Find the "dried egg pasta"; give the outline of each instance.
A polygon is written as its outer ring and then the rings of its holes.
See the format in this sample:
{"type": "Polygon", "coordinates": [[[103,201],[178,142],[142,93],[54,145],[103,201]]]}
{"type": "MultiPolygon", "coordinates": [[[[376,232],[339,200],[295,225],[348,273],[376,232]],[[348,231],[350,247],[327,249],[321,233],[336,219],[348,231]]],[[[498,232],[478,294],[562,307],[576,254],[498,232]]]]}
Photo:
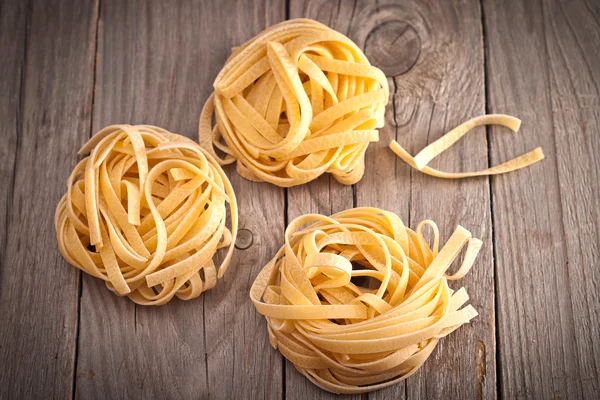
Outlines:
{"type": "Polygon", "coordinates": [[[191,140],[157,127],[147,126],[114,125],[101,130],[80,150],[80,154],[90,154],[77,164],[68,180],[67,191],[58,204],[55,216],[55,224],[59,249],[66,260],[74,266],[106,282],[107,287],[118,295],[126,295],[138,305],[163,305],[176,296],[184,300],[193,299],[214,286],[218,277],[222,276],[230,261],[237,232],[238,221],[236,199],[229,180],[213,157],[191,140]],[[217,249],[230,247],[217,271],[212,259],[217,249]],[[226,226],[226,203],[230,204],[232,232],[226,226]]]}
{"type": "Polygon", "coordinates": [[[270,341],[303,374],[317,386],[334,393],[361,393],[387,387],[410,376],[425,362],[440,339],[478,315],[472,306],[462,307],[469,300],[465,289],[454,291],[448,287],[448,281],[462,278],[470,269],[483,243],[459,226],[439,252],[439,233],[435,223],[428,220],[421,222],[415,231],[405,227],[397,214],[374,208],[354,208],[329,217],[313,214],[301,216],[290,223],[285,232],[285,244],[259,274],[252,286],[250,296],[257,310],[266,317],[270,341]],[[448,275],[447,270],[465,246],[462,264],[456,273],[448,275]],[[426,225],[434,234],[431,248],[422,233],[426,225]]]}
{"type": "Polygon", "coordinates": [[[498,114],[491,114],[473,118],[460,125],[426,147],[414,157],[413,157],[394,140],[389,144],[392,151],[412,167],[426,174],[437,177],[450,179],[455,178],[462,178],[502,174],[524,168],[537,162],[543,159],[544,155],[542,149],[539,147],[527,153],[501,164],[480,171],[459,173],[445,172],[426,166],[431,160],[451,147],[452,145],[473,128],[478,126],[495,124],[504,126],[510,129],[514,132],[518,132],[521,122],[519,119],[508,115],[498,114]]]}
{"type": "Polygon", "coordinates": [[[324,173],[330,173],[343,184],[353,184],[360,180],[364,172],[364,156],[369,143],[379,140],[377,128],[383,126],[385,108],[389,92],[386,76],[378,69],[370,65],[366,57],[356,44],[343,35],[315,21],[307,19],[295,19],[272,26],[233,51],[214,83],[214,92],[207,102],[202,112],[199,125],[199,137],[201,146],[211,153],[222,165],[237,162],[237,172],[248,180],[265,181],[283,187],[295,186],[315,179],[324,173]],[[226,157],[218,158],[215,148],[223,152],[226,157]],[[213,115],[216,121],[213,128],[213,115]]]}

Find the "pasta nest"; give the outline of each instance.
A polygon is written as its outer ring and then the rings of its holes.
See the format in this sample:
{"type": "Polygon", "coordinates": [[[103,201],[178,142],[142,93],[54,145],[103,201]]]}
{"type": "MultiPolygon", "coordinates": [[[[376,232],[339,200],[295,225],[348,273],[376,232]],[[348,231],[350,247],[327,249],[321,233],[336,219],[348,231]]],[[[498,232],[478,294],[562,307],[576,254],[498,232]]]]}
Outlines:
{"type": "Polygon", "coordinates": [[[461,278],[469,271],[482,244],[460,225],[439,252],[439,233],[436,224],[429,220],[421,222],[415,231],[405,227],[397,214],[374,208],[357,208],[341,212],[330,217],[313,214],[301,216],[290,223],[285,232],[285,244],[258,275],[251,289],[250,296],[257,310],[266,317],[270,341],[303,374],[317,386],[334,393],[360,393],[380,389],[405,379],[419,369],[442,338],[477,315],[472,305],[461,308],[469,299],[463,287],[454,293],[447,281],[461,278]],[[446,271],[465,246],[463,263],[455,274],[447,276],[446,271]],[[433,231],[433,243],[430,247],[422,232],[426,225],[433,231]]]}
{"type": "Polygon", "coordinates": [[[224,165],[237,161],[237,172],[248,180],[265,181],[283,187],[295,186],[315,179],[327,171],[343,184],[353,184],[360,180],[364,172],[364,155],[370,142],[378,141],[378,127],[383,127],[385,106],[388,100],[389,89],[387,79],[383,72],[372,66],[358,46],[345,36],[313,20],[295,19],[272,26],[233,51],[214,83],[214,92],[205,105],[200,120],[200,144],[224,165]],[[215,147],[226,154],[220,159],[215,152],[215,147]],[[216,122],[213,127],[213,115],[216,122]]]}
{"type": "Polygon", "coordinates": [[[217,279],[217,270],[212,259],[219,248],[230,247],[218,270],[218,277],[222,276],[230,261],[237,232],[237,212],[236,199],[230,183],[217,162],[194,142],[184,137],[153,126],[114,125],[101,130],[80,150],[80,154],[90,154],[79,162],[68,179],[67,191],[58,204],[55,216],[55,225],[60,252],[69,263],[89,274],[105,281],[108,288],[119,295],[126,295],[138,305],[162,305],[176,296],[183,300],[193,299],[214,286],[217,279]],[[231,210],[231,232],[226,225],[226,202],[231,210]]]}

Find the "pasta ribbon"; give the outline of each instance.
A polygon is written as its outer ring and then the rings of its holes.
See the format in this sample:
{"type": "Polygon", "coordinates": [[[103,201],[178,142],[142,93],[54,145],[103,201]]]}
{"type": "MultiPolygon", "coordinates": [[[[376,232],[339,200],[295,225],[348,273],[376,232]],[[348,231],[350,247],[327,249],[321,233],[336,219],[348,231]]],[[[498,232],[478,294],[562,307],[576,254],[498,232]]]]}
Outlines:
{"type": "Polygon", "coordinates": [[[364,171],[364,155],[370,142],[378,141],[378,128],[383,126],[385,108],[389,93],[387,78],[380,70],[370,65],[365,55],[350,39],[320,23],[307,19],[295,19],[272,26],[233,51],[214,83],[214,92],[204,106],[199,123],[199,140],[202,147],[215,157],[221,165],[237,162],[237,172],[248,180],[265,181],[283,187],[299,185],[315,179],[324,173],[330,173],[343,184],[354,184],[362,178],[364,171]],[[214,148],[224,152],[224,158],[218,157],[214,148]]]}
{"type": "Polygon", "coordinates": [[[79,153],[90,154],[79,162],[68,179],[67,191],[58,204],[55,216],[55,223],[58,245],[63,257],[72,265],[89,274],[105,281],[108,289],[121,296],[126,295],[138,305],[163,305],[176,296],[183,300],[193,299],[216,284],[217,276],[222,277],[230,261],[237,233],[238,221],[236,198],[229,180],[213,157],[191,140],[157,127],[149,126],[114,125],[105,128],[92,137],[79,153]],[[212,259],[217,249],[230,247],[217,271],[212,259]],[[226,203],[230,204],[232,232],[226,226],[226,203]]]}
{"type": "Polygon", "coordinates": [[[316,385],[330,392],[351,394],[362,393],[383,388],[405,379],[417,371],[433,351],[439,340],[476,316],[478,312],[470,305],[463,307],[469,298],[464,288],[453,292],[447,281],[460,279],[469,271],[483,243],[459,225],[446,244],[439,250],[439,233],[436,224],[429,220],[421,222],[415,231],[408,229],[397,215],[377,208],[355,208],[338,213],[330,217],[314,214],[304,215],[292,221],[286,229],[284,245],[258,275],[251,288],[250,297],[259,313],[266,317],[270,341],[297,369],[316,385]],[[448,268],[465,247],[461,268],[453,274],[448,274],[448,268]],[[426,226],[430,228],[433,239],[431,247],[422,232],[426,226]]]}
{"type": "Polygon", "coordinates": [[[427,166],[430,161],[445,151],[472,129],[478,126],[495,124],[504,126],[510,129],[514,132],[518,132],[521,122],[519,119],[508,115],[500,114],[491,114],[473,118],[463,123],[423,149],[414,158],[394,140],[390,143],[390,147],[393,152],[412,167],[426,174],[441,178],[452,179],[502,174],[524,168],[544,159],[543,150],[539,147],[527,153],[499,165],[479,171],[458,173],[440,171],[431,167],[427,166]]]}

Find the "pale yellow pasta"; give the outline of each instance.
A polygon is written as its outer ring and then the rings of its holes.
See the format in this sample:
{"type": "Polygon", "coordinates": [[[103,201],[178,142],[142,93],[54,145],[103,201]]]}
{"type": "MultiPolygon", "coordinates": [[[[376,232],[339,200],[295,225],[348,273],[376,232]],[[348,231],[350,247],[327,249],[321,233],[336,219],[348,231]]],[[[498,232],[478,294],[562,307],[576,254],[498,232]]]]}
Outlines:
{"type": "Polygon", "coordinates": [[[438,229],[434,222],[427,220],[420,223],[415,231],[406,228],[398,216],[390,212],[374,208],[354,208],[329,217],[313,214],[301,216],[290,223],[285,232],[285,244],[259,274],[252,286],[250,296],[257,310],[266,317],[270,341],[303,374],[317,386],[334,393],[360,393],[380,389],[405,379],[419,369],[432,352],[439,340],[478,315],[473,307],[466,304],[468,297],[464,289],[453,291],[447,281],[461,279],[470,269],[483,243],[459,225],[440,251],[438,229]],[[447,273],[448,269],[465,246],[462,264],[453,275],[447,273]],[[431,230],[432,242],[430,247],[422,232],[426,226],[431,230]]]}
{"type": "Polygon", "coordinates": [[[80,151],[81,155],[90,154],[77,164],[68,180],[67,191],[58,204],[55,216],[55,224],[59,249],[69,263],[89,274],[105,281],[108,289],[121,296],[126,295],[138,305],[163,305],[176,296],[183,300],[193,299],[214,286],[218,277],[223,275],[230,261],[237,232],[238,221],[236,199],[231,184],[221,168],[212,156],[191,140],[157,127],[147,126],[115,125],[100,130],[80,151]],[[217,249],[229,247],[217,271],[212,259],[217,249]],[[231,210],[231,232],[226,225],[226,202],[231,210]]]}
{"type": "Polygon", "coordinates": [[[426,174],[441,178],[452,179],[502,174],[524,168],[537,162],[542,160],[544,156],[542,149],[539,147],[527,153],[499,165],[482,170],[473,172],[445,172],[426,166],[431,160],[448,149],[457,141],[474,127],[485,125],[495,124],[504,126],[510,129],[514,132],[518,132],[521,122],[519,119],[508,115],[500,114],[491,114],[473,118],[460,125],[426,147],[414,157],[409,154],[399,143],[394,140],[389,144],[393,152],[412,167],[426,174]]]}
{"type": "Polygon", "coordinates": [[[369,143],[379,140],[377,128],[383,126],[385,108],[389,93],[387,79],[380,70],[370,65],[362,51],[348,38],[324,25],[310,19],[295,19],[272,26],[233,51],[214,83],[214,92],[203,109],[199,125],[199,137],[201,146],[211,153],[222,165],[237,162],[237,172],[246,179],[269,182],[284,187],[302,184],[315,179],[324,173],[331,173],[340,183],[353,184],[360,180],[364,172],[364,156],[369,143]],[[224,158],[218,158],[214,148],[224,152],[224,158]]]}

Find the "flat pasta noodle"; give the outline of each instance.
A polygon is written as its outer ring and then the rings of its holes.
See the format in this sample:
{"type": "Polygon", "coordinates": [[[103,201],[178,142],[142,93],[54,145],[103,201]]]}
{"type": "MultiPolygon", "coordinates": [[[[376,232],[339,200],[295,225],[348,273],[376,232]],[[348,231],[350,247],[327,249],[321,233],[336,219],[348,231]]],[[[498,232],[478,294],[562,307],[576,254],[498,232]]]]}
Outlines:
{"type": "Polygon", "coordinates": [[[222,165],[237,162],[237,171],[244,178],[256,181],[266,181],[282,187],[299,185],[315,179],[324,173],[331,173],[342,184],[354,184],[363,177],[365,152],[370,142],[378,141],[378,128],[383,126],[385,106],[388,100],[389,91],[387,79],[382,71],[370,65],[365,55],[350,39],[320,23],[309,19],[295,19],[272,26],[233,51],[214,83],[214,91],[202,110],[199,125],[199,139],[201,146],[213,155],[222,165]],[[225,154],[223,158],[217,156],[216,148],[225,154]]]}
{"type": "Polygon", "coordinates": [[[415,231],[406,227],[396,214],[376,208],[355,208],[338,213],[330,217],[314,214],[304,215],[292,221],[286,229],[284,245],[258,275],[251,288],[250,297],[258,312],[266,317],[271,344],[293,363],[297,370],[322,389],[336,393],[355,394],[380,389],[405,379],[417,371],[433,351],[439,340],[476,316],[477,312],[469,305],[465,306],[468,296],[464,288],[453,292],[447,281],[460,279],[469,271],[483,243],[459,225],[446,244],[439,250],[439,233],[436,224],[429,220],[421,222],[415,231]],[[449,274],[447,270],[464,248],[463,262],[455,274],[449,274]],[[428,244],[423,231],[426,226],[431,230],[432,246],[428,244]]]}
{"type": "Polygon", "coordinates": [[[79,162],[68,179],[67,191],[58,204],[55,216],[55,225],[59,250],[65,259],[72,265],[91,275],[103,280],[111,291],[121,296],[127,295],[131,300],[140,305],[163,305],[176,296],[183,300],[193,299],[216,284],[217,278],[222,276],[230,262],[238,228],[237,202],[231,184],[220,166],[213,157],[192,140],[157,127],[144,125],[113,125],[105,128],[92,137],[80,151],[81,155],[90,154],[79,162]],[[213,262],[213,257],[220,248],[229,248],[218,269],[213,262]],[[228,202],[230,211],[231,232],[226,225],[228,202]]]}
{"type": "Polygon", "coordinates": [[[524,168],[544,159],[543,150],[539,147],[529,152],[499,165],[482,170],[473,172],[445,172],[432,168],[427,165],[430,161],[451,147],[457,141],[472,129],[477,126],[494,124],[504,126],[510,129],[514,132],[518,131],[521,124],[520,120],[512,116],[501,114],[490,114],[473,118],[463,123],[423,149],[414,157],[409,154],[397,141],[393,140],[390,144],[391,150],[399,157],[413,168],[418,170],[426,174],[440,178],[453,179],[502,174],[524,168]]]}

